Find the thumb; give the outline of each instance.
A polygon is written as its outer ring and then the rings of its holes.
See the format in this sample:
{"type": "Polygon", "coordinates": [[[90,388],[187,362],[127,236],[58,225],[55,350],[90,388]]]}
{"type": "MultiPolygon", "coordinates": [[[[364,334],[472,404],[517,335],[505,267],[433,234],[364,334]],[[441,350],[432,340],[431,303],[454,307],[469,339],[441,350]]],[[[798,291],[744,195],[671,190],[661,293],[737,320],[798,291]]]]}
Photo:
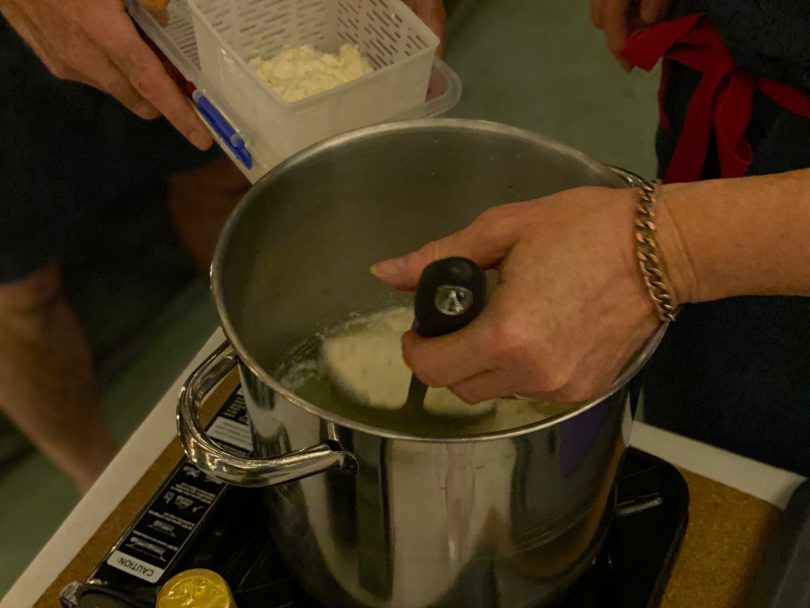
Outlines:
{"type": "Polygon", "coordinates": [[[514,205],[506,205],[488,210],[469,226],[458,232],[431,242],[414,252],[374,264],[371,268],[371,273],[390,286],[402,290],[414,290],[424,268],[435,261],[450,257],[467,257],[485,269],[496,266],[507,254],[516,240],[517,232],[517,223],[508,209],[514,205]]]}

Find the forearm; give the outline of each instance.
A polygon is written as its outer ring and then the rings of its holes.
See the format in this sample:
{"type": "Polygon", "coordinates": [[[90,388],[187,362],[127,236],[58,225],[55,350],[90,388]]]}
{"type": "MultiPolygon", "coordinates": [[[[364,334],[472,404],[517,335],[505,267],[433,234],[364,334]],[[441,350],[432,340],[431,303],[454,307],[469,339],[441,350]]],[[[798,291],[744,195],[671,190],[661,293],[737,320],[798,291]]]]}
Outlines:
{"type": "Polygon", "coordinates": [[[660,236],[662,253],[670,269],[675,290],[682,302],[699,302],[743,295],[810,295],[810,170],[801,170],[781,174],[747,178],[718,180],[665,186],[661,192],[660,236]]]}

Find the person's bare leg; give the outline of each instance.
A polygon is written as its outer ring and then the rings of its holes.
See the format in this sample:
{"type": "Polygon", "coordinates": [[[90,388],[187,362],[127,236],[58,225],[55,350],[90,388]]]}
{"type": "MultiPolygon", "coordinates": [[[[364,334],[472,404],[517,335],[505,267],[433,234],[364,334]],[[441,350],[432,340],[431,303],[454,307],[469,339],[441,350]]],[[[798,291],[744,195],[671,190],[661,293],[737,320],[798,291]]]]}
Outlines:
{"type": "Polygon", "coordinates": [[[117,452],[117,446],[104,422],[94,377],[92,356],[84,334],[62,290],[59,267],[52,264],[21,280],[0,286],[0,408],[17,427],[58,467],[73,480],[79,490],[85,493],[117,452]]]}
{"type": "Polygon", "coordinates": [[[203,273],[207,273],[218,237],[225,222],[235,206],[249,187],[249,182],[230,160],[224,159],[202,168],[172,175],[168,180],[168,198],[170,210],[175,228],[180,239],[196,267],[203,273]]]}

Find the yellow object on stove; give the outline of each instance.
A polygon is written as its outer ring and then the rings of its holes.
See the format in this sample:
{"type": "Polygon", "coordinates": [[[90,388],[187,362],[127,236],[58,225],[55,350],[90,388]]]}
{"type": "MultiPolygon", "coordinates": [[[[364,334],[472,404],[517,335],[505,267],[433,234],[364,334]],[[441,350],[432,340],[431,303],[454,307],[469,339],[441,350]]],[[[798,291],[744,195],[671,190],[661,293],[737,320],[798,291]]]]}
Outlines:
{"type": "Polygon", "coordinates": [[[231,592],[226,582],[220,575],[213,571],[205,569],[192,569],[177,574],[164,584],[157,597],[156,608],[236,608],[231,592]]]}

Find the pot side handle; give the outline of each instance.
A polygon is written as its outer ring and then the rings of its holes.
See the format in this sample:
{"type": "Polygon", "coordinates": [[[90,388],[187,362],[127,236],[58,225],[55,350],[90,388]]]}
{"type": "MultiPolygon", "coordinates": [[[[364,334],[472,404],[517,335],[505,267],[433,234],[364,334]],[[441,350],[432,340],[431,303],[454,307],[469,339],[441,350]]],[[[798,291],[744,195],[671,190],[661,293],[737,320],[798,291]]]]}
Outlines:
{"type": "Polygon", "coordinates": [[[230,484],[245,487],[265,487],[303,478],[329,470],[351,467],[352,457],[333,442],[327,442],[271,458],[257,458],[241,457],[226,451],[208,437],[198,417],[198,408],[210,392],[236,365],[239,359],[229,342],[224,342],[194,370],[181,389],[177,410],[177,429],[184,450],[188,458],[201,470],[212,477],[230,484]]]}

